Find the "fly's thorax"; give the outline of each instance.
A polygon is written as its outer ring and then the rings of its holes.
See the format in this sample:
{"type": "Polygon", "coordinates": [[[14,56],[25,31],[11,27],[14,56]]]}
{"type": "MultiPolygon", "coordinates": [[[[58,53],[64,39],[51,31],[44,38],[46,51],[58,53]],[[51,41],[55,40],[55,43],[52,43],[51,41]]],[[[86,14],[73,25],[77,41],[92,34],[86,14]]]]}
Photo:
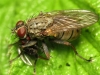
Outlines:
{"type": "Polygon", "coordinates": [[[38,16],[35,18],[30,19],[32,20],[27,21],[28,33],[31,34],[32,37],[36,37],[41,36],[41,31],[46,29],[52,25],[53,21],[52,17],[44,16],[39,16],[41,15],[38,16]]]}

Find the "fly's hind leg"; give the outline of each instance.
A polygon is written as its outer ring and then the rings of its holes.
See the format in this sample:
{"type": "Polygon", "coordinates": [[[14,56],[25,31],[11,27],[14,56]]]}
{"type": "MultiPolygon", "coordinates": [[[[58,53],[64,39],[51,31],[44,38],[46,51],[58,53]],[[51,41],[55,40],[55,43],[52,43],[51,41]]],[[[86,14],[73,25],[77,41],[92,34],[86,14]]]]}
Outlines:
{"type": "Polygon", "coordinates": [[[90,63],[91,59],[87,59],[78,54],[78,52],[77,52],[75,47],[70,43],[66,41],[58,40],[54,40],[55,43],[62,44],[69,46],[74,50],[75,54],[84,60],[89,61],[90,63]]]}

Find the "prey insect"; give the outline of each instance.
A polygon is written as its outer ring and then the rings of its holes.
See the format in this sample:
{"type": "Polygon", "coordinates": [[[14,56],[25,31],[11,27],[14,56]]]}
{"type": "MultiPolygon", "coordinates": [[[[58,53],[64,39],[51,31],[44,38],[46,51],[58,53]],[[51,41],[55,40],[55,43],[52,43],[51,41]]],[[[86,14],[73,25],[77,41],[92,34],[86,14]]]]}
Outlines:
{"type": "MultiPolygon", "coordinates": [[[[27,56],[31,57],[35,57],[36,58],[35,61],[34,65],[35,65],[38,58],[45,59],[45,60],[50,59],[50,54],[46,43],[45,40],[51,41],[59,44],[63,44],[67,46],[71,46],[71,47],[74,51],[76,55],[83,59],[87,61],[90,61],[90,59],[87,59],[78,54],[75,48],[69,41],[71,41],[77,38],[80,34],[81,29],[85,27],[87,27],[93,24],[98,21],[98,16],[94,13],[90,11],[86,10],[59,10],[61,11],[56,11],[45,13],[41,13],[36,17],[32,18],[29,20],[25,22],[20,20],[20,21],[17,22],[15,27],[12,31],[16,34],[19,39],[19,40],[16,44],[20,45],[19,46],[18,50],[19,54],[18,58],[20,55],[21,57],[21,58],[24,62],[25,63],[29,65],[33,65],[30,61],[27,56]],[[40,56],[38,52],[39,52],[39,50],[44,52],[44,53],[46,57],[44,57],[40,56]]],[[[34,71],[35,73],[35,69],[34,67],[34,71]]]]}

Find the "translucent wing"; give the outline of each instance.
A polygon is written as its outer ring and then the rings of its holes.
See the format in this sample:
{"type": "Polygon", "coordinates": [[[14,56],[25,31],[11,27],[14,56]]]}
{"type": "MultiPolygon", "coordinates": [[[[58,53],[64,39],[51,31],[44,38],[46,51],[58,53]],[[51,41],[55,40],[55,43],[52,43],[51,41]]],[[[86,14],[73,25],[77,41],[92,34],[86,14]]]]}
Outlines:
{"type": "Polygon", "coordinates": [[[53,25],[47,29],[54,31],[55,32],[63,31],[67,31],[69,29],[81,28],[89,26],[95,23],[96,21],[97,23],[98,17],[95,13],[94,13],[90,11],[86,10],[67,10],[63,11],[57,11],[49,13],[46,13],[52,16],[53,18],[53,25]]]}

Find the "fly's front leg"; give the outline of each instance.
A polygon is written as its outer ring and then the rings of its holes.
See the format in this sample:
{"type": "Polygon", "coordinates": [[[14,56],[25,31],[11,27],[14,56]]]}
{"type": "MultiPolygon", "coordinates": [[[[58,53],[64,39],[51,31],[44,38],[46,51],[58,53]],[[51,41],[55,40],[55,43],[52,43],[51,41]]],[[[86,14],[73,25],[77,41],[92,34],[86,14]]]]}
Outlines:
{"type": "MultiPolygon", "coordinates": [[[[20,54],[17,54],[19,55],[9,61],[11,63],[22,55],[22,51],[20,54]]],[[[16,45],[20,42],[18,41],[12,44],[8,45],[8,48],[11,48],[11,46],[16,45]]],[[[11,54],[10,53],[10,51],[8,51],[7,55],[11,54]]]]}
{"type": "Polygon", "coordinates": [[[9,48],[13,46],[14,45],[18,44],[20,42],[18,41],[14,43],[8,45],[9,48]]]}
{"type": "MultiPolygon", "coordinates": [[[[22,45],[21,44],[20,49],[24,49],[23,48],[31,46],[36,44],[36,41],[29,41],[31,42],[24,44],[26,45],[22,45]]],[[[13,59],[10,60],[10,64],[11,63],[22,55],[22,50],[18,55],[18,56],[13,59]]],[[[11,44],[11,46],[19,43],[20,42],[15,42],[17,43],[11,44]]]]}
{"type": "Polygon", "coordinates": [[[77,52],[75,47],[70,43],[66,41],[59,40],[55,40],[53,41],[59,44],[63,44],[68,46],[72,46],[70,47],[74,50],[75,54],[84,60],[89,61],[91,61],[91,59],[87,59],[78,54],[78,52],[77,52]]]}
{"type": "Polygon", "coordinates": [[[16,45],[19,45],[20,41],[16,41],[18,42],[15,42],[11,44],[8,45],[9,50],[12,46],[16,45]]]}
{"type": "Polygon", "coordinates": [[[20,54],[17,54],[19,55],[9,61],[11,63],[21,56],[22,55],[22,51],[20,54]]]}
{"type": "Polygon", "coordinates": [[[38,42],[36,41],[31,41],[23,45],[20,46],[23,48],[28,47],[36,44],[38,42]]]}
{"type": "Polygon", "coordinates": [[[11,52],[10,48],[14,45],[18,45],[19,43],[19,41],[16,42],[8,45],[8,49],[9,49],[7,53],[8,57],[9,56],[11,52]]]}

